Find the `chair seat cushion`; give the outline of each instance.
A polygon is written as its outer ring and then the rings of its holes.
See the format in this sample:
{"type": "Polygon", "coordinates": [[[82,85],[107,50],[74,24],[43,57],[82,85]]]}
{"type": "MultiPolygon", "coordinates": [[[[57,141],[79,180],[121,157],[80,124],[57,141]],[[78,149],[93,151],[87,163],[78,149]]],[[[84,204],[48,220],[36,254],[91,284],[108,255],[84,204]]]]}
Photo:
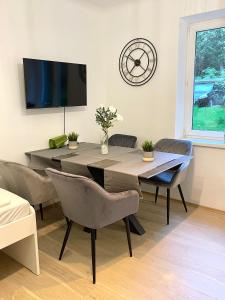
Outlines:
{"type": "Polygon", "coordinates": [[[176,171],[174,170],[168,170],[154,176],[147,180],[148,183],[159,186],[161,185],[166,186],[172,185],[171,184],[173,180],[175,175],[176,175],[176,171]]]}

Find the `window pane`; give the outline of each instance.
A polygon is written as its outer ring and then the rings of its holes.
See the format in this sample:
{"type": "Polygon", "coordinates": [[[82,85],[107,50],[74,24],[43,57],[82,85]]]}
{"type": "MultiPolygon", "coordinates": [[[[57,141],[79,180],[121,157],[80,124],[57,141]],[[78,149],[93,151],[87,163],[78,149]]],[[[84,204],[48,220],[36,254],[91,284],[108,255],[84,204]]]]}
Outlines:
{"type": "Polygon", "coordinates": [[[225,131],[225,27],[196,32],[195,53],[195,69],[194,80],[193,103],[192,126],[192,130],[213,131],[225,131]]]}

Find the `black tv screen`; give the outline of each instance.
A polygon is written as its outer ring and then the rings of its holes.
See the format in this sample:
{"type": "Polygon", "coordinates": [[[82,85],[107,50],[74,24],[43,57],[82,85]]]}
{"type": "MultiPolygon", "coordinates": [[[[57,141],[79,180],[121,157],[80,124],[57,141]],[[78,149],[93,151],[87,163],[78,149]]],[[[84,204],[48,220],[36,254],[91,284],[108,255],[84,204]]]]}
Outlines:
{"type": "Polygon", "coordinates": [[[83,106],[87,105],[86,78],[86,65],[82,64],[60,62],[23,58],[25,85],[26,106],[28,109],[33,108],[46,108],[55,107],[78,106],[83,106]]]}

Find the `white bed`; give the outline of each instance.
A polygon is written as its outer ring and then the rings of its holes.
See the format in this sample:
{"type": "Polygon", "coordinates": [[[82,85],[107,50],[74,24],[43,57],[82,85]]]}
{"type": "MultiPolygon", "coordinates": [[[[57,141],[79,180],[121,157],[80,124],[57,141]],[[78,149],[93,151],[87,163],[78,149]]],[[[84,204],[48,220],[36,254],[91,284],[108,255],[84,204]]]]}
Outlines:
{"type": "Polygon", "coordinates": [[[27,201],[16,195],[10,192],[0,188],[0,249],[32,271],[34,273],[38,275],[40,274],[38,248],[37,238],[36,221],[35,211],[34,210],[27,201]]]}
{"type": "Polygon", "coordinates": [[[21,218],[28,216],[30,213],[30,206],[29,202],[14,194],[7,191],[8,190],[0,189],[0,226],[3,225],[8,224],[21,218]]]}

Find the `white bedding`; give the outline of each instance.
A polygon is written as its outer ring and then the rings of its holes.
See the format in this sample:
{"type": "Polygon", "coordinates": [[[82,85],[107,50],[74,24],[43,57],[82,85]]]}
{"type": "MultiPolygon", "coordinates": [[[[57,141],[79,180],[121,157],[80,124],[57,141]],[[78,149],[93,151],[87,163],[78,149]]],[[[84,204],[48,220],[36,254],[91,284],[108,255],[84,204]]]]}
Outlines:
{"type": "Polygon", "coordinates": [[[14,221],[26,216],[30,214],[30,206],[29,202],[18,196],[8,191],[1,188],[0,189],[0,226],[3,225],[7,224],[14,221]]]}
{"type": "Polygon", "coordinates": [[[0,198],[0,209],[2,207],[10,204],[10,199],[8,199],[0,198]]]}

